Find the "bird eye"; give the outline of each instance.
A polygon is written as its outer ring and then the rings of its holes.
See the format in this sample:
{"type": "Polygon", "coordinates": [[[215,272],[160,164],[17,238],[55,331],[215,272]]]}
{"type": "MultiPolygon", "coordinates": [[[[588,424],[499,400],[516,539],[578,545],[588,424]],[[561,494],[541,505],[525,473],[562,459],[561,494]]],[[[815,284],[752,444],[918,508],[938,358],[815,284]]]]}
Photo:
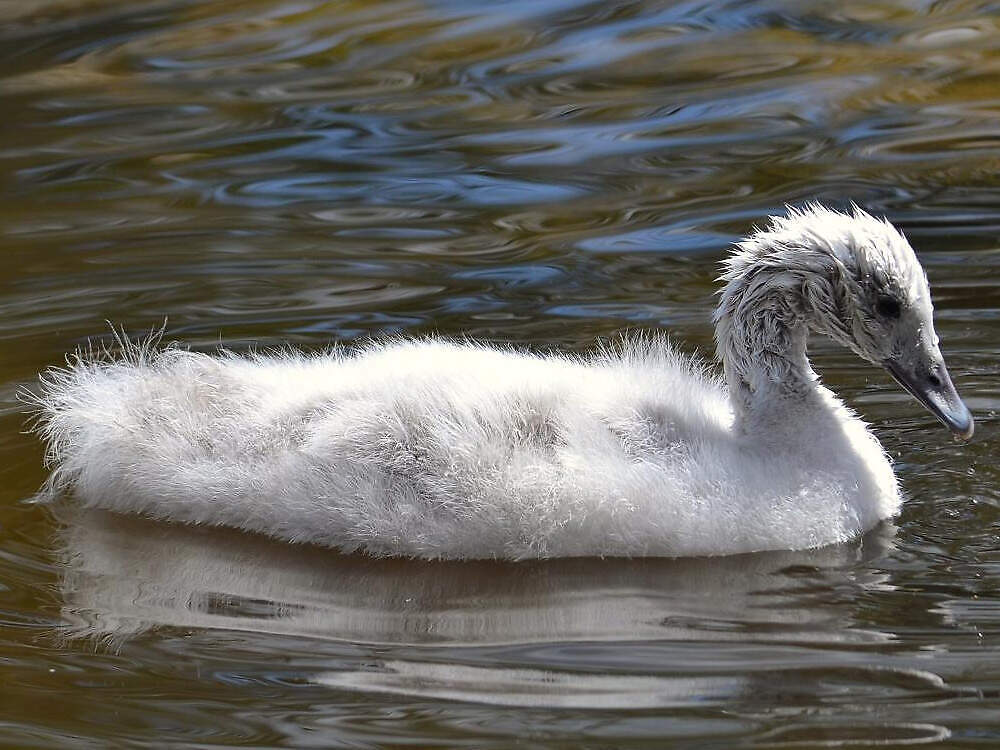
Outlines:
{"type": "Polygon", "coordinates": [[[899,300],[895,297],[891,295],[879,295],[876,304],[876,310],[880,316],[890,319],[894,319],[899,318],[901,311],[901,306],[899,300]]]}

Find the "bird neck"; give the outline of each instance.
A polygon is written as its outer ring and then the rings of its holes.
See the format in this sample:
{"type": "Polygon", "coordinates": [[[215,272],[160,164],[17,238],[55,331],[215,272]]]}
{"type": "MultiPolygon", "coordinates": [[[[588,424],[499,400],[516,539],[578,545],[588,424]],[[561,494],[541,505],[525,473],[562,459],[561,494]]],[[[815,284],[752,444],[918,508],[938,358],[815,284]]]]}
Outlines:
{"type": "Polygon", "coordinates": [[[808,418],[813,408],[822,401],[818,379],[807,358],[808,327],[802,292],[802,277],[794,272],[776,270],[772,267],[750,267],[731,277],[724,291],[715,315],[717,351],[723,365],[738,428],[747,433],[778,435],[795,428],[797,422],[808,418]]]}

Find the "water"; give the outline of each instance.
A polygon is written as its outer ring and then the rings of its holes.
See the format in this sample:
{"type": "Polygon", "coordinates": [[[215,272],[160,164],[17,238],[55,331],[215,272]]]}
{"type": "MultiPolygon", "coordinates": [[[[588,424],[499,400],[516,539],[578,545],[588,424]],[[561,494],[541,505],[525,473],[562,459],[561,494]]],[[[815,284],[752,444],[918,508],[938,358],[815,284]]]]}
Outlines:
{"type": "Polygon", "coordinates": [[[381,2],[24,0],[0,5],[0,235],[0,745],[19,748],[208,746],[556,748],[1000,746],[1000,498],[993,454],[1000,397],[994,378],[1000,321],[1000,6],[973,2],[582,2],[578,0],[381,2]],[[767,213],[810,198],[845,207],[852,200],[899,223],[917,248],[934,287],[939,332],[954,377],[978,419],[976,442],[961,447],[886,376],[825,341],[811,347],[824,379],[870,420],[894,457],[910,498],[901,517],[846,547],[709,560],[569,560],[520,564],[375,561],[240,536],[24,504],[43,479],[40,444],[24,428],[15,392],[86,340],[110,341],[109,320],[136,336],[167,321],[168,336],[201,350],[292,344],[315,349],[335,340],[435,332],[579,351],[631,327],[666,327],[685,350],[710,352],[713,280],[726,246],[767,213]]]}

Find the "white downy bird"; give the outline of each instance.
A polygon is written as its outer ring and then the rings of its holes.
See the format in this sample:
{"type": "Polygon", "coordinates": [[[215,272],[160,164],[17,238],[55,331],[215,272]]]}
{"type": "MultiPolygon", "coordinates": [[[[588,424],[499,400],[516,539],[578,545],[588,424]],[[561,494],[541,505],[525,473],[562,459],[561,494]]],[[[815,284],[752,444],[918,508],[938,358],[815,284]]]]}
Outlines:
{"type": "Polygon", "coordinates": [[[974,420],[954,389],[938,346],[927,279],[909,243],[892,225],[856,209],[851,216],[813,205],[777,218],[739,244],[725,264],[724,287],[714,318],[725,380],[673,350],[656,334],[584,357],[530,354],[496,347],[431,339],[390,342],[317,354],[203,354],[149,344],[128,346],[121,357],[79,355],[45,374],[34,399],[52,473],[41,495],[72,494],[81,504],[189,523],[223,525],[348,551],[431,558],[520,558],[574,556],[692,556],[813,547],[848,540],[898,511],[901,500],[890,462],[866,424],[819,382],[806,357],[809,332],[825,333],[891,374],[959,438],[970,438],[974,420]]]}

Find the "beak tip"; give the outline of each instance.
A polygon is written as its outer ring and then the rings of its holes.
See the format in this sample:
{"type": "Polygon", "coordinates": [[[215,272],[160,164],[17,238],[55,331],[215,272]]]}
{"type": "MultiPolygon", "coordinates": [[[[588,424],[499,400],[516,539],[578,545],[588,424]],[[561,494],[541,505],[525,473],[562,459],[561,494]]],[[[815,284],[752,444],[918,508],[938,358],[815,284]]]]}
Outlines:
{"type": "Polygon", "coordinates": [[[961,442],[967,442],[972,438],[975,430],[975,422],[970,412],[966,409],[962,419],[958,420],[949,426],[956,441],[961,442]]]}

